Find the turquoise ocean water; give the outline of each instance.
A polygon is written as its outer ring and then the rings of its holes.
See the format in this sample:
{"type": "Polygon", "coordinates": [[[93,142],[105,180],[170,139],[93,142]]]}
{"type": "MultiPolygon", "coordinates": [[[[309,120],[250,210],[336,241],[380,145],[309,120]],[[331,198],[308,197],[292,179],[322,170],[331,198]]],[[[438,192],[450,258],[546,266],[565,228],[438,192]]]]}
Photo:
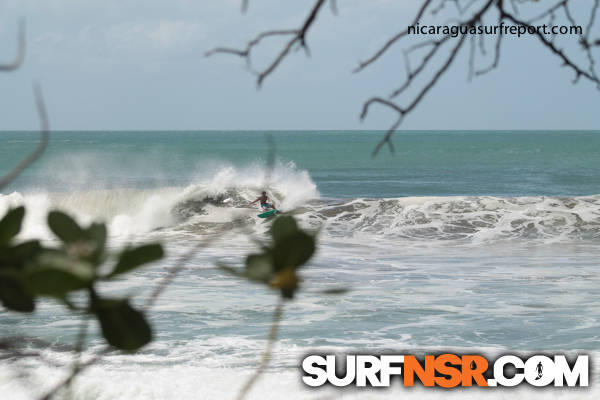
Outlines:
{"type": "MultiPolygon", "coordinates": [[[[404,395],[417,398],[480,397],[481,391],[407,391],[399,387],[384,391],[305,390],[300,382],[299,361],[307,352],[433,352],[448,350],[494,355],[509,352],[558,352],[591,354],[595,363],[600,342],[600,277],[600,132],[465,131],[403,132],[394,137],[395,154],[384,149],[374,160],[370,155],[382,132],[54,132],[46,155],[0,195],[0,215],[10,206],[25,204],[29,209],[22,238],[38,236],[53,241],[43,222],[48,209],[60,208],[74,214],[83,224],[97,219],[108,223],[114,249],[131,242],[159,240],[166,244],[168,260],[136,273],[107,290],[131,294],[141,302],[174,261],[200,240],[216,233],[220,238],[215,245],[197,254],[165,293],[149,317],[157,333],[153,344],[132,357],[110,354],[81,377],[72,388],[76,399],[195,399],[232,398],[259,359],[276,297],[266,289],[226,277],[212,267],[216,259],[238,264],[255,246],[248,236],[262,237],[268,227],[247,204],[265,188],[283,211],[294,211],[305,229],[320,229],[318,254],[303,272],[305,291],[285,309],[280,341],[268,373],[251,395],[252,399],[388,398],[404,395]],[[342,285],[352,290],[341,297],[319,297],[314,291],[342,285]],[[267,133],[275,143],[275,160],[271,168],[266,168],[269,152],[267,133]],[[229,222],[236,217],[245,221],[245,232],[232,231],[229,222]]],[[[49,300],[30,318],[0,311],[0,335],[40,336],[54,344],[44,355],[55,364],[69,366],[70,356],[61,346],[74,339],[78,322],[49,300]]],[[[60,369],[35,359],[20,363],[0,358],[0,393],[19,400],[43,390],[61,377],[60,369]]],[[[38,143],[36,132],[0,132],[0,174],[4,173],[38,143]]],[[[597,398],[599,380],[592,372],[592,389],[552,391],[556,398],[597,398]]],[[[538,393],[523,388],[510,392],[511,397],[528,398],[538,393]]],[[[89,353],[102,344],[96,335],[91,335],[89,353]]],[[[494,391],[491,398],[503,398],[508,392],[494,391]]],[[[37,349],[34,341],[25,341],[23,348],[37,349]]]]}
{"type": "MultiPolygon", "coordinates": [[[[185,185],[214,162],[221,162],[243,168],[264,162],[267,156],[266,134],[274,135],[278,160],[291,161],[300,169],[308,171],[323,196],[344,198],[375,197],[480,195],[517,196],[549,195],[564,196],[598,194],[600,185],[598,155],[600,151],[600,134],[592,131],[547,132],[543,131],[411,131],[396,135],[394,142],[397,152],[391,156],[385,147],[376,159],[371,158],[371,153],[382,132],[339,131],[313,132],[54,132],[49,150],[43,161],[32,168],[15,186],[32,188],[53,185],[59,190],[67,190],[79,184],[83,187],[151,187],[164,184],[185,185]],[[92,171],[72,171],[77,165],[95,167],[96,180],[78,181],[79,173],[92,171]]],[[[2,132],[0,137],[2,141],[0,171],[5,171],[36,144],[38,136],[37,132],[2,132]]]]}

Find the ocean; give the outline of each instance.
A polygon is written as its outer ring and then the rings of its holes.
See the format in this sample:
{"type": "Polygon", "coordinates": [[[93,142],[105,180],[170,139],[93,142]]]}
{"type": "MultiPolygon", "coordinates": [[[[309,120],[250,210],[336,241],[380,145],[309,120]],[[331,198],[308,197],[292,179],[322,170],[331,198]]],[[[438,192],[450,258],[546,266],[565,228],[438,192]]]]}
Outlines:
{"type": "MultiPolygon", "coordinates": [[[[293,212],[305,229],[319,231],[317,255],[302,270],[302,289],[294,301],[286,303],[271,366],[248,397],[254,399],[287,399],[474,398],[484,395],[494,398],[598,398],[600,377],[592,367],[590,388],[534,389],[409,389],[397,384],[386,390],[320,388],[310,390],[301,383],[300,361],[307,353],[416,354],[447,352],[495,355],[510,353],[589,354],[595,366],[600,359],[600,157],[600,131],[405,131],[394,136],[395,154],[383,149],[375,159],[370,156],[383,132],[351,131],[261,131],[53,132],[46,155],[0,194],[0,216],[11,206],[26,204],[27,212],[22,239],[40,237],[52,244],[55,240],[44,223],[49,209],[67,210],[83,224],[97,220],[108,223],[111,249],[147,241],[163,241],[168,258],[101,289],[105,292],[131,295],[137,304],[143,304],[151,290],[183,254],[208,237],[219,237],[207,248],[197,252],[147,315],[155,332],[154,342],[132,356],[113,352],[78,377],[72,388],[73,399],[231,399],[260,361],[278,293],[232,277],[215,268],[216,260],[241,265],[246,254],[256,250],[255,238],[264,238],[270,223],[255,217],[259,209],[247,205],[265,189],[281,210],[293,212]],[[337,297],[318,294],[321,289],[345,287],[350,291],[337,297]],[[242,221],[242,227],[232,226],[233,219],[242,221]]],[[[43,358],[0,359],[0,399],[34,399],[66,375],[73,357],[64,347],[74,342],[80,322],[54,301],[44,300],[33,316],[0,311],[0,337],[23,336],[23,350],[41,351],[43,358]],[[49,348],[30,338],[39,338],[52,343],[49,348]]],[[[0,132],[0,176],[35,147],[39,134],[35,132],[0,132]]],[[[97,325],[93,325],[84,359],[102,347],[97,325]]]]}

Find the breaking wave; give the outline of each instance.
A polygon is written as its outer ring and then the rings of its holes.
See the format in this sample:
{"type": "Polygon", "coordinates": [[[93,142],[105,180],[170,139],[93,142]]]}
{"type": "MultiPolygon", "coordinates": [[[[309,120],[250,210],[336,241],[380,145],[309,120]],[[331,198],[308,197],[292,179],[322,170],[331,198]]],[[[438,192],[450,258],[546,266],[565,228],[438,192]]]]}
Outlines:
{"type": "Polygon", "coordinates": [[[480,196],[446,197],[411,197],[376,199],[321,199],[316,186],[306,171],[300,170],[292,163],[276,166],[265,186],[265,172],[254,165],[248,168],[222,167],[209,177],[183,187],[162,187],[151,189],[122,189],[24,194],[17,192],[0,196],[0,215],[10,207],[22,204],[29,206],[23,237],[51,237],[44,223],[47,212],[53,208],[71,212],[82,223],[100,220],[108,222],[112,237],[130,237],[151,232],[197,235],[227,231],[235,218],[247,221],[248,225],[263,229],[263,221],[255,218],[258,209],[248,205],[265,187],[280,210],[294,212],[307,227],[320,228],[329,238],[374,237],[420,241],[465,241],[474,243],[516,239],[541,240],[545,242],[589,240],[600,238],[600,195],[581,197],[502,197],[480,196]]]}
{"type": "Polygon", "coordinates": [[[249,201],[254,200],[262,190],[267,190],[280,209],[292,209],[311,199],[320,197],[316,186],[306,171],[300,170],[292,163],[278,164],[268,175],[262,167],[253,164],[244,169],[231,166],[221,167],[213,174],[205,178],[199,178],[185,187],[162,187],[147,189],[132,189],[128,188],[63,192],[45,192],[0,194],[0,215],[4,214],[8,208],[23,205],[27,207],[23,237],[51,237],[44,221],[49,210],[57,209],[69,212],[83,225],[94,221],[103,221],[108,224],[111,235],[117,237],[129,237],[158,230],[190,230],[196,227],[201,234],[203,227],[218,226],[244,216],[249,218],[256,215],[257,208],[248,205],[249,201]]]}
{"type": "Polygon", "coordinates": [[[393,237],[421,240],[467,240],[478,242],[512,239],[538,239],[546,241],[577,240],[592,240],[600,237],[600,195],[581,197],[433,197],[414,197],[383,199],[360,199],[324,205],[314,212],[314,217],[327,222],[328,233],[344,235],[349,232],[364,232],[393,237]]]}

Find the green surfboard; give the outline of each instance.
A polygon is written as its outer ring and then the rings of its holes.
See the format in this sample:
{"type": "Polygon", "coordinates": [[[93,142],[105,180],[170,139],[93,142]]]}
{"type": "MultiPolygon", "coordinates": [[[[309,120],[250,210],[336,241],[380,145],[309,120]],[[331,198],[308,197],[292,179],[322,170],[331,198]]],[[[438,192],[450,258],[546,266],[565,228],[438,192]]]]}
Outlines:
{"type": "Polygon", "coordinates": [[[276,209],[272,209],[272,210],[267,211],[257,215],[259,216],[257,217],[262,218],[266,218],[271,216],[274,215],[277,211],[276,209]]]}

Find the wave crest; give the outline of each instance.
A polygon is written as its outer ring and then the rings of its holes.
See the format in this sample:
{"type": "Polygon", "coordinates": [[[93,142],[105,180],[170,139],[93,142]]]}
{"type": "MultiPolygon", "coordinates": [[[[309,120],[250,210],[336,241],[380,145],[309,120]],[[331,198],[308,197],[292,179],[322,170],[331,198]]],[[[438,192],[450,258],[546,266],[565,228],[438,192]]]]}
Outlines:
{"type": "Polygon", "coordinates": [[[317,219],[327,221],[327,231],[332,235],[347,235],[357,231],[400,238],[423,240],[469,240],[480,242],[492,240],[515,239],[588,240],[600,237],[600,196],[562,198],[550,197],[413,197],[389,199],[357,199],[323,206],[315,210],[317,219]]]}
{"type": "Polygon", "coordinates": [[[256,164],[243,168],[223,166],[213,173],[205,172],[205,177],[197,177],[194,182],[185,187],[162,187],[150,189],[114,189],[66,192],[62,193],[42,192],[27,194],[16,192],[6,195],[0,194],[0,215],[4,214],[8,208],[24,204],[27,208],[23,237],[52,237],[46,226],[45,221],[47,213],[54,208],[71,213],[81,224],[88,224],[93,221],[103,221],[108,223],[111,236],[128,236],[146,233],[158,229],[168,229],[185,230],[187,226],[209,223],[231,221],[236,213],[256,214],[257,209],[248,207],[248,202],[255,199],[262,190],[267,190],[279,208],[291,209],[319,196],[316,186],[306,171],[300,170],[292,163],[277,163],[272,171],[267,175],[263,166],[256,164]]]}

